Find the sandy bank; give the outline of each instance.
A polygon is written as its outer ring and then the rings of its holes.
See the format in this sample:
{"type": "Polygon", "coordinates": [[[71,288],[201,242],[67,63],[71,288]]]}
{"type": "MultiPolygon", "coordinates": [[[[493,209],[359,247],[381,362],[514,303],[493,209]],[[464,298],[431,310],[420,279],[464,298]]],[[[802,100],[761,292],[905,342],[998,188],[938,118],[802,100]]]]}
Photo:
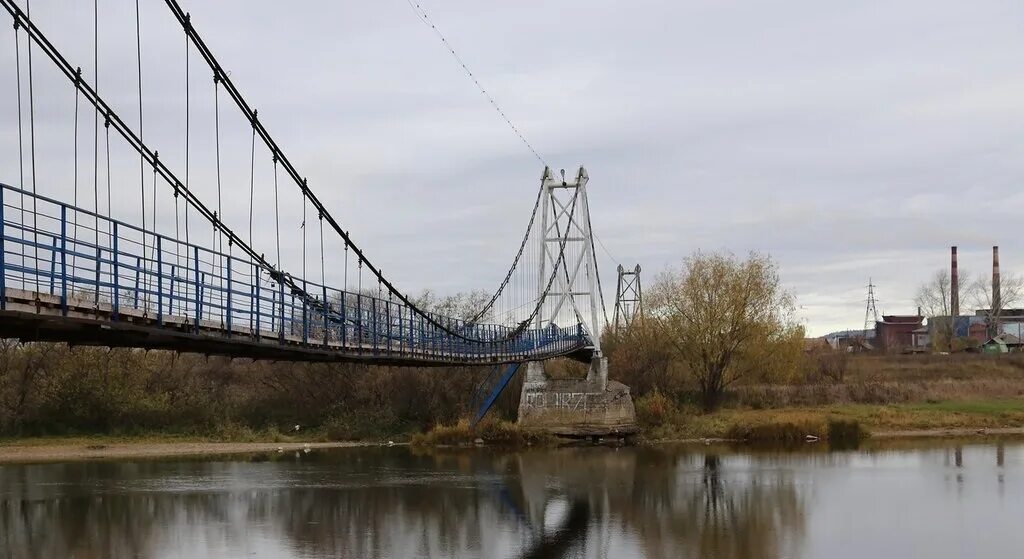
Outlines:
{"type": "Polygon", "coordinates": [[[306,448],[317,449],[363,446],[370,446],[365,443],[351,442],[314,442],[310,443],[294,442],[280,443],[268,442],[101,442],[84,440],[79,442],[59,442],[51,443],[34,441],[24,442],[17,441],[0,443],[0,463],[74,461],[100,459],[116,459],[239,454],[244,453],[301,451],[306,448]]]}

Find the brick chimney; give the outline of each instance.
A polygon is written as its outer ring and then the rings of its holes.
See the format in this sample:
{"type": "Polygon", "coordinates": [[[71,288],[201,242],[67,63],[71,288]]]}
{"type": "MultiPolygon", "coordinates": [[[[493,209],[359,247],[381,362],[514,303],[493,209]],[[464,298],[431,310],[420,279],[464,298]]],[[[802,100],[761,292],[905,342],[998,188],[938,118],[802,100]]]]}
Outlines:
{"type": "Polygon", "coordinates": [[[951,250],[951,306],[951,317],[959,317],[959,285],[957,255],[957,247],[952,245],[951,250]]]}
{"type": "Polygon", "coordinates": [[[991,311],[994,315],[998,314],[1001,309],[1000,269],[999,268],[999,250],[998,246],[993,246],[992,277],[992,307],[991,311]]]}

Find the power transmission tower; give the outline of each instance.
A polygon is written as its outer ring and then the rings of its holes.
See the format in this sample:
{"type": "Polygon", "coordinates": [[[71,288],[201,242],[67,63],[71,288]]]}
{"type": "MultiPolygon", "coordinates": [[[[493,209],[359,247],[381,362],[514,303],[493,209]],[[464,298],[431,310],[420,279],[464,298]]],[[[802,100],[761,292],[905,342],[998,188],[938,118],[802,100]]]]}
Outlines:
{"type": "Polygon", "coordinates": [[[875,286],[870,278],[869,280],[864,326],[865,335],[866,337],[868,331],[874,331],[876,322],[878,322],[878,312],[876,306],[876,302],[874,290],[875,286]]]}
{"type": "Polygon", "coordinates": [[[633,270],[626,270],[619,264],[614,317],[614,326],[615,332],[619,332],[621,328],[626,328],[631,324],[635,317],[642,313],[642,290],[640,278],[641,267],[637,265],[633,270]]]}

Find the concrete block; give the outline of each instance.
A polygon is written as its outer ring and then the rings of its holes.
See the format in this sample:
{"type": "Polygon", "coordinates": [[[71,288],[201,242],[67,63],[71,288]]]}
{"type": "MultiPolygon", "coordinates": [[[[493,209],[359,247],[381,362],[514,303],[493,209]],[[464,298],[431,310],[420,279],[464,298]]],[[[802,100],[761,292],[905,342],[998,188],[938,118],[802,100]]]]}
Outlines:
{"type": "Polygon", "coordinates": [[[610,436],[631,434],[637,431],[634,407],[629,388],[621,383],[607,380],[607,360],[602,358],[593,361],[585,379],[548,379],[544,372],[543,362],[528,362],[521,396],[518,422],[523,425],[540,428],[559,435],[570,436],[610,436]]]}

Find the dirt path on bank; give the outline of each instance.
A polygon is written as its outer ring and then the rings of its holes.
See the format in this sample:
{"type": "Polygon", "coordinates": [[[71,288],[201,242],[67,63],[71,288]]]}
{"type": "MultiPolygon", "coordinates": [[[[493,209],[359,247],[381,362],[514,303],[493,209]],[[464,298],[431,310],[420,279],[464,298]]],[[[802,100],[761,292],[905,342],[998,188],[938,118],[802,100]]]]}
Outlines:
{"type": "Polygon", "coordinates": [[[162,457],[218,455],[271,452],[292,452],[307,449],[319,449],[364,446],[376,446],[372,444],[353,442],[314,442],[310,443],[292,442],[283,443],[267,442],[244,443],[188,442],[60,442],[50,443],[33,441],[28,443],[14,442],[0,442],[0,464],[7,463],[71,461],[102,459],[150,458],[162,457]]]}

